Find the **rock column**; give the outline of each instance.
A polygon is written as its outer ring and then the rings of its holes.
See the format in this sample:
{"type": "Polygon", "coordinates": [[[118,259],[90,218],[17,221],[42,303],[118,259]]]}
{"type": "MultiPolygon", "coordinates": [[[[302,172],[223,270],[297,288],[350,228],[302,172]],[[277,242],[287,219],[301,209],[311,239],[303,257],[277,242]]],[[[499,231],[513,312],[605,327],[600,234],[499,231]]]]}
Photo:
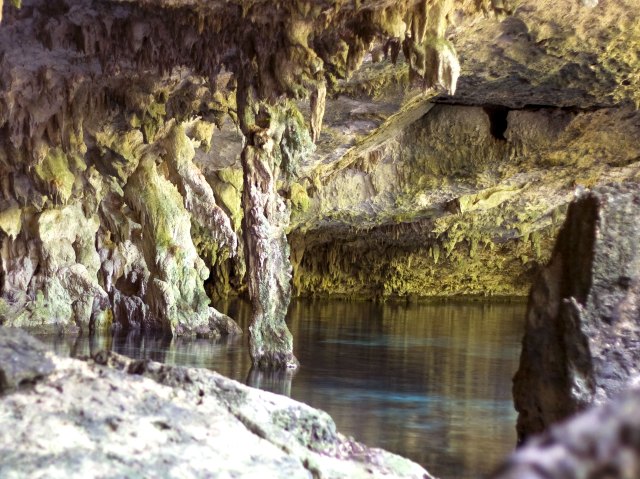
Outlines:
{"type": "Polygon", "coordinates": [[[276,184],[279,176],[281,157],[279,146],[283,131],[275,113],[282,107],[277,101],[273,104],[257,99],[253,87],[240,81],[238,88],[238,110],[240,114],[240,124],[246,141],[241,157],[243,172],[243,207],[244,211],[243,234],[245,243],[248,291],[252,306],[252,319],[249,329],[250,353],[255,367],[296,369],[299,363],[293,354],[293,340],[285,322],[285,318],[291,297],[291,279],[292,269],[289,257],[289,247],[285,232],[289,222],[289,207],[278,193],[276,184]]]}

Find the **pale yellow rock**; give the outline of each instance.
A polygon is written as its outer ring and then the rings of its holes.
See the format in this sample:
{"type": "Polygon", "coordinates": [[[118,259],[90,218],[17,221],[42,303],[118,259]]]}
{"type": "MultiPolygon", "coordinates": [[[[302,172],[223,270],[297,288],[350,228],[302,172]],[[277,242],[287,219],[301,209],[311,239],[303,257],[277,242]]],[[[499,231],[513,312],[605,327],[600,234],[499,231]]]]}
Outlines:
{"type": "Polygon", "coordinates": [[[0,229],[6,233],[9,237],[16,238],[20,232],[22,227],[22,210],[17,207],[11,207],[8,209],[0,212],[0,229]]]}
{"type": "Polygon", "coordinates": [[[521,192],[522,187],[507,185],[488,189],[472,195],[465,195],[460,197],[459,200],[460,213],[477,210],[485,210],[494,208],[517,195],[521,192]]]}

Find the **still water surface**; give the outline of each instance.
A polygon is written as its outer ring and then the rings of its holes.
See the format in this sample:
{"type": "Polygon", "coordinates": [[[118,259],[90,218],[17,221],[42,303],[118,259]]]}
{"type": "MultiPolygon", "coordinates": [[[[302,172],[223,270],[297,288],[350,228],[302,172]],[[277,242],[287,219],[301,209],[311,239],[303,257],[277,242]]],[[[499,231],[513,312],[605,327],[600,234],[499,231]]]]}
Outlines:
{"type": "MultiPolygon", "coordinates": [[[[524,304],[465,302],[437,304],[376,304],[361,302],[300,300],[292,302],[288,322],[294,336],[294,348],[302,366],[296,375],[252,373],[244,337],[218,341],[177,339],[172,341],[131,336],[121,338],[103,337],[74,339],[54,337],[43,338],[60,354],[85,355],[106,347],[135,358],[147,358],[171,364],[209,368],[247,384],[287,395],[328,412],[334,419],[340,431],[369,445],[383,448],[410,458],[441,478],[478,478],[489,472],[515,445],[515,415],[511,398],[511,379],[517,368],[523,326],[524,304]]],[[[245,302],[232,302],[221,307],[246,330],[250,312],[245,302]]]]}

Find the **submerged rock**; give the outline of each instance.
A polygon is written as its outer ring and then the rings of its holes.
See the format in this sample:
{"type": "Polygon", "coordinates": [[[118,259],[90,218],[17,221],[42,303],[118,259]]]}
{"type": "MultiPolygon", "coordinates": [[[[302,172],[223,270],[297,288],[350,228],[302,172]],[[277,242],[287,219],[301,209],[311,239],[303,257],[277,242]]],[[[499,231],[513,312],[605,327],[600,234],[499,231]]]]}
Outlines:
{"type": "MultiPolygon", "coordinates": [[[[0,396],[0,443],[2,450],[0,477],[181,477],[340,478],[347,477],[432,478],[425,470],[411,461],[378,449],[371,449],[337,432],[333,420],[325,413],[285,397],[253,389],[208,370],[167,366],[149,361],[135,361],[103,350],[86,361],[62,358],[41,351],[43,364],[50,364],[49,375],[30,376],[34,387],[0,396]]],[[[12,353],[16,362],[30,365],[33,350],[42,348],[37,341],[22,333],[0,328],[0,364],[4,366],[4,343],[17,344],[12,353]]]]}
{"type": "Polygon", "coordinates": [[[638,240],[640,219],[640,192],[636,184],[623,184],[596,189],[592,192],[580,193],[570,207],[567,218],[558,238],[552,258],[535,283],[530,294],[520,367],[514,379],[514,401],[519,414],[517,429],[520,442],[532,434],[541,432],[550,425],[592,404],[599,404],[625,389],[630,381],[640,375],[640,244],[638,240]]]}

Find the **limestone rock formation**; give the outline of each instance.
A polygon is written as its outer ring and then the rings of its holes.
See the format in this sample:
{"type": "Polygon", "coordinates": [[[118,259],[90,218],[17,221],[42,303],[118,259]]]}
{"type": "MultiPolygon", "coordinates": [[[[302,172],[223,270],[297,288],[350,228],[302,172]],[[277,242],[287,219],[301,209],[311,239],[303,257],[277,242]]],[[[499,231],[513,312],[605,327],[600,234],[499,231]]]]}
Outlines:
{"type": "Polygon", "coordinates": [[[293,276],[293,294],[412,298],[416,296],[471,294],[499,295],[524,294],[535,272],[548,258],[573,187],[637,178],[637,138],[640,122],[630,105],[639,101],[637,75],[638,11],[633,2],[437,0],[323,1],[58,0],[3,1],[0,46],[0,322],[73,332],[109,327],[158,329],[177,334],[214,335],[238,329],[210,306],[207,293],[215,298],[235,293],[248,293],[255,307],[252,347],[255,363],[295,365],[284,317],[289,296],[288,277],[293,276]]]}
{"type": "MultiPolygon", "coordinates": [[[[103,1],[90,4],[76,0],[53,2],[36,1],[4,6],[0,38],[2,68],[0,99],[2,187],[2,315],[4,323],[58,330],[94,330],[100,327],[157,329],[176,334],[210,335],[238,329],[208,305],[203,283],[223,260],[234,260],[238,250],[238,212],[217,206],[226,187],[209,183],[194,159],[210,150],[214,123],[221,127],[229,117],[240,128],[243,143],[244,237],[248,291],[256,311],[251,331],[252,353],[256,364],[295,365],[284,317],[289,299],[290,266],[286,236],[289,209],[279,190],[287,196],[300,163],[305,159],[304,135],[319,139],[328,90],[360,67],[372,45],[388,44],[394,63],[402,47],[410,73],[423,89],[454,91],[460,64],[446,33],[455,1],[381,2],[371,7],[331,1],[315,3],[263,2],[103,1]],[[297,108],[290,102],[312,96],[310,117],[299,122],[285,118],[297,108]],[[33,233],[35,224],[51,225],[54,216],[60,231],[33,233]],[[194,238],[210,264],[206,266],[195,250],[194,238]]],[[[478,5],[469,4],[464,11],[478,11],[478,5]]]]}
{"type": "Polygon", "coordinates": [[[494,479],[563,479],[592,478],[633,479],[640,477],[640,411],[638,407],[640,400],[640,390],[636,387],[615,400],[589,410],[571,419],[554,426],[541,435],[534,438],[511,455],[492,477],[494,479]]]}
{"type": "Polygon", "coordinates": [[[323,132],[306,177],[300,182],[308,198],[293,209],[291,240],[295,293],[307,295],[341,295],[349,297],[407,298],[448,295],[525,295],[538,269],[547,262],[575,186],[590,187],[630,179],[637,182],[639,116],[631,104],[637,101],[637,60],[627,53],[637,46],[638,8],[634,2],[601,2],[587,9],[577,1],[524,0],[511,10],[506,2],[478,2],[493,7],[497,15],[479,19],[457,9],[447,31],[462,63],[455,96],[441,95],[424,100],[437,105],[416,107],[398,92],[406,77],[371,61],[343,87],[340,102],[327,101],[323,132]],[[338,139],[346,139],[343,149],[335,150],[338,139]],[[363,131],[365,124],[373,125],[373,132],[363,131]]]}
{"type": "Polygon", "coordinates": [[[600,188],[587,193],[580,193],[571,205],[564,225],[559,235],[551,260],[535,282],[530,294],[520,367],[514,379],[514,401],[519,414],[517,429],[520,440],[542,431],[554,423],[592,404],[599,404],[625,389],[630,381],[640,375],[640,307],[639,296],[640,274],[640,250],[638,240],[638,225],[640,221],[640,194],[636,183],[600,188]]]}
{"type": "Polygon", "coordinates": [[[298,163],[298,159],[312,144],[304,125],[296,124],[297,115],[286,107],[278,104],[274,108],[265,103],[256,105],[259,110],[254,121],[251,112],[242,111],[253,107],[255,92],[250,85],[241,85],[238,94],[242,121],[241,127],[248,140],[241,155],[244,176],[243,189],[244,222],[243,227],[245,246],[249,295],[253,308],[253,318],[250,328],[250,354],[255,365],[264,368],[297,368],[298,362],[293,353],[293,340],[285,322],[291,294],[291,266],[289,258],[289,247],[285,232],[289,223],[290,211],[285,202],[278,194],[276,184],[282,168],[298,163]]]}
{"type": "Polygon", "coordinates": [[[493,109],[469,105],[426,104],[419,108],[417,118],[408,115],[387,123],[387,129],[371,136],[369,153],[360,150],[326,166],[322,163],[310,170],[306,201],[293,209],[291,240],[295,291],[298,295],[397,298],[467,295],[526,295],[538,269],[548,261],[554,241],[576,186],[588,187],[628,179],[637,181],[638,144],[632,139],[640,134],[640,115],[632,108],[608,108],[590,112],[555,108],[493,109]]]}
{"type": "Polygon", "coordinates": [[[113,353],[101,352],[86,361],[60,358],[41,351],[33,338],[0,327],[0,377],[23,387],[7,394],[5,381],[0,381],[0,443],[2,451],[0,477],[123,477],[127,476],[188,477],[206,477],[212,474],[222,477],[306,478],[381,477],[425,479],[433,477],[415,463],[379,449],[372,449],[340,434],[328,414],[282,396],[252,389],[208,370],[171,367],[148,361],[133,361],[113,353]],[[18,373],[7,358],[25,366],[18,373]],[[38,370],[26,370],[36,362],[41,365],[38,370]]]}

